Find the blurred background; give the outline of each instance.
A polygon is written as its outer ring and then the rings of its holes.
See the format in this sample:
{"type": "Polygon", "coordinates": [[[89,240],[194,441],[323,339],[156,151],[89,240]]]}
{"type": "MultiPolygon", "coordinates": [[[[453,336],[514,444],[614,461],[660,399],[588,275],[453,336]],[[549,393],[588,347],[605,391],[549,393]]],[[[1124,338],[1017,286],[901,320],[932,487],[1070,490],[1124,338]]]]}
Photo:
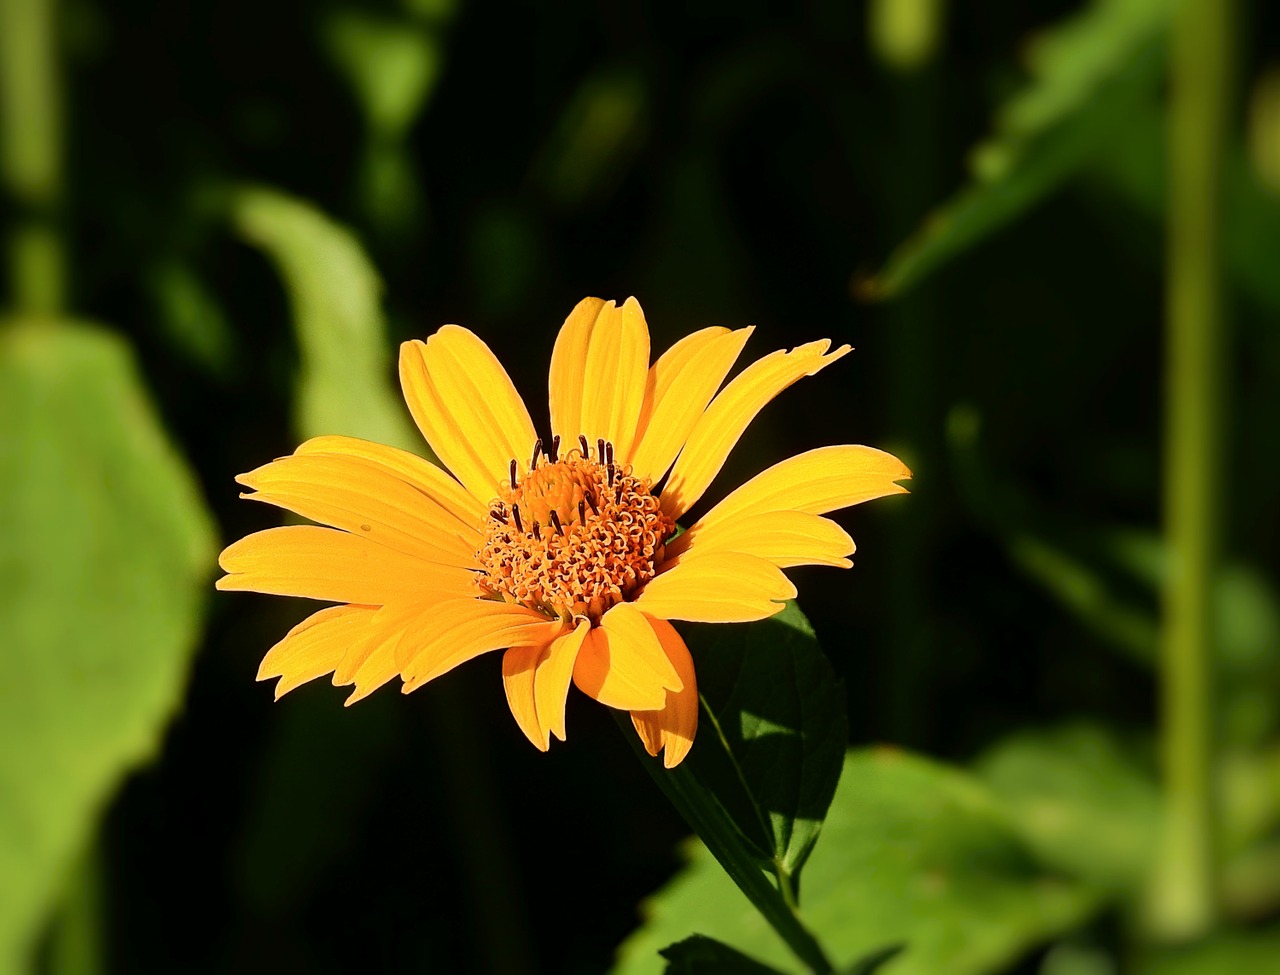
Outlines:
{"type": "MultiPolygon", "coordinates": [[[[476,661],[405,699],[389,686],[352,709],[322,680],[276,702],[254,675],[263,653],[312,608],[297,600],[212,592],[219,547],[280,520],[276,510],[240,502],[233,478],[323,432],[415,445],[393,381],[395,345],[454,321],[478,331],[505,363],[538,418],[555,330],[581,296],[640,299],[658,349],[704,325],[757,326],[747,357],[825,337],[857,351],[769,406],[736,449],[710,497],[787,455],[829,442],[864,442],[897,452],[916,472],[911,494],[840,514],[860,553],[852,571],[797,570],[801,601],[847,691],[852,745],[882,742],[969,767],[1025,827],[1040,802],[1092,802],[1058,858],[1032,827],[1025,840],[1059,870],[1094,836],[1142,845],[1156,799],[1157,652],[1164,545],[1166,76],[1170,3],[1144,0],[802,2],[502,4],[484,0],[169,3],[0,0],[4,236],[0,576],[5,637],[0,684],[0,958],[19,971],[604,971],[641,919],[640,904],[680,871],[685,829],[600,707],[571,696],[568,742],[539,755],[506,713],[496,656],[476,661]],[[1018,771],[1067,757],[1038,793],[1018,771]]],[[[1220,565],[1212,580],[1219,740],[1227,788],[1220,932],[1236,932],[1280,971],[1280,751],[1280,506],[1280,328],[1280,8],[1240,3],[1223,140],[1224,383],[1218,399],[1220,565]]],[[[1087,975],[1124,970],[1136,873],[1113,883],[1081,926],[1020,941],[984,970],[1087,975]]]]}

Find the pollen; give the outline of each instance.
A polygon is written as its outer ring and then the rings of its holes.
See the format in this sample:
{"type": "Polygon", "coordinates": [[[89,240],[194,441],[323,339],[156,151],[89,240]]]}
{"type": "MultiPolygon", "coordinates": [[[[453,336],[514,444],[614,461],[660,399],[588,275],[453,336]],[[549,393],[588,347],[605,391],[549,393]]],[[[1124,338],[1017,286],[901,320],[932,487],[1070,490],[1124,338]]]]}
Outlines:
{"type": "Polygon", "coordinates": [[[484,527],[486,541],[476,555],[482,570],[476,580],[483,594],[532,608],[554,617],[588,619],[595,625],[613,604],[632,598],[654,574],[663,557],[663,545],[674,529],[674,521],[664,514],[648,480],[634,476],[630,466],[615,465],[612,444],[602,440],[591,446],[584,436],[579,445],[560,458],[558,436],[540,467],[541,440],[534,446],[532,470],[520,480],[516,475],[516,461],[512,461],[510,482],[491,503],[484,527]]]}

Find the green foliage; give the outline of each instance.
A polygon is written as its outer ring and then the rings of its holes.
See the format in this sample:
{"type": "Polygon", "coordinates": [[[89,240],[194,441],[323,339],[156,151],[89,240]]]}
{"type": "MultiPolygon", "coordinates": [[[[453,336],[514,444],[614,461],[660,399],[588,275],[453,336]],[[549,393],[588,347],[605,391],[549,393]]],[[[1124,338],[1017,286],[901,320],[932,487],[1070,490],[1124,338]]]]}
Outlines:
{"type": "Polygon", "coordinates": [[[89,841],[99,813],[127,771],[153,756],[166,722],[181,700],[212,569],[214,538],[210,521],[187,467],[166,440],[124,342],[97,327],[67,323],[11,323],[0,336],[0,413],[6,424],[0,444],[0,616],[5,622],[5,664],[0,679],[0,796],[0,971],[16,968],[89,841]]]}
{"type": "Polygon", "coordinates": [[[822,954],[794,916],[800,870],[813,847],[834,794],[848,737],[843,690],[823,655],[806,618],[793,601],[781,614],[749,626],[692,626],[684,632],[695,658],[702,701],[701,731],[688,759],[674,770],[661,771],[648,762],[656,780],[737,883],[801,957],[819,966],[822,954]],[[776,886],[766,882],[764,871],[773,876],[776,886]]]}
{"type": "Polygon", "coordinates": [[[380,305],[378,276],[353,234],[310,205],[268,188],[245,188],[233,196],[232,217],[237,231],[249,242],[263,249],[279,270],[289,294],[302,363],[295,417],[303,436],[343,434],[422,451],[422,440],[414,433],[402,404],[391,388],[385,324],[380,305]]]}
{"type": "Polygon", "coordinates": [[[1127,126],[1136,108],[1151,100],[1159,85],[1163,63],[1163,42],[1173,4],[1168,0],[1094,0],[1087,10],[1046,31],[1031,48],[1028,60],[1031,83],[1011,98],[997,113],[994,133],[973,153],[974,182],[928,217],[921,229],[892,254],[884,268],[858,286],[862,295],[870,299],[886,299],[906,291],[1028,210],[1079,172],[1127,126]]]}
{"type": "MultiPolygon", "coordinates": [[[[806,867],[802,916],[839,969],[891,942],[904,944],[903,952],[884,965],[886,975],[947,972],[952,975],[993,971],[1043,941],[1078,924],[1098,902],[1094,889],[1053,875],[1020,838],[999,802],[982,783],[962,772],[908,753],[882,749],[849,752],[837,792],[825,822],[822,850],[806,867]]],[[[647,921],[621,949],[617,974],[632,975],[656,970],[654,951],[695,931],[724,942],[784,971],[798,971],[783,945],[738,894],[703,847],[693,847],[688,868],[646,904],[647,921]]]]}
{"type": "Polygon", "coordinates": [[[664,975],[752,975],[780,975],[777,969],[764,965],[724,944],[701,935],[695,935],[663,949],[658,954],[668,962],[664,970],[664,975]]]}

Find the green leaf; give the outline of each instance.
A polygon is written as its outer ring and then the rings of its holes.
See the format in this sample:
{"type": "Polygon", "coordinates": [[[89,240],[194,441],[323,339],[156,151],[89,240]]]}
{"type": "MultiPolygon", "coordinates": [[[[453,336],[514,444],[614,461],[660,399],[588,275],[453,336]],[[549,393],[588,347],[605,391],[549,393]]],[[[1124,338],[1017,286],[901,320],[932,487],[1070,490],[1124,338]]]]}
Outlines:
{"type": "Polygon", "coordinates": [[[683,632],[695,658],[702,706],[700,732],[688,759],[673,771],[662,770],[645,755],[644,760],[660,786],[742,890],[800,957],[819,970],[825,965],[821,949],[794,916],[799,872],[815,843],[838,780],[847,737],[843,689],[818,646],[808,621],[793,602],[781,614],[754,624],[686,627],[683,632]]]}
{"type": "Polygon", "coordinates": [[[1153,98],[1162,77],[1164,33],[1173,4],[1168,0],[1095,0],[1089,8],[1041,35],[1031,49],[1028,65],[1033,81],[1004,105],[997,115],[995,131],[973,154],[974,182],[928,217],[919,231],[894,251],[883,270],[858,284],[860,295],[871,300],[891,298],[914,286],[966,250],[1002,228],[1072,178],[1123,130],[1135,109],[1153,98]]]}
{"type": "MultiPolygon", "coordinates": [[[[878,748],[850,753],[825,823],[822,853],[807,865],[802,920],[816,934],[839,970],[892,942],[907,946],[882,968],[889,975],[976,975],[1000,969],[1034,946],[1076,926],[1098,903],[1098,891],[1048,872],[1008,819],[1001,804],[982,783],[968,774],[910,754],[878,748]]],[[[617,973],[633,975],[657,970],[655,951],[695,930],[786,971],[801,971],[782,943],[736,891],[704,848],[694,847],[689,866],[643,907],[648,920],[620,949],[617,973]]]]}
{"type": "Polygon", "coordinates": [[[0,679],[0,789],[0,971],[15,971],[90,838],[97,817],[127,771],[147,760],[156,750],[165,725],[180,703],[212,573],[215,542],[211,523],[192,477],[162,431],[125,343],[106,331],[89,325],[16,323],[0,334],[0,411],[6,431],[0,441],[0,616],[5,622],[5,663],[0,679]]]}
{"type": "Polygon", "coordinates": [[[1048,731],[1022,732],[988,750],[976,763],[976,770],[1006,805],[1017,829],[1043,862],[1109,890],[1133,891],[1146,880],[1160,819],[1160,797],[1153,773],[1103,728],[1091,725],[1078,725],[1048,731]]]}
{"type": "Polygon", "coordinates": [[[1265,930],[1248,932],[1226,932],[1194,945],[1170,948],[1156,952],[1139,967],[1140,975],[1237,975],[1275,971],[1280,960],[1280,931],[1273,927],[1265,930]]]}
{"type": "Polygon", "coordinates": [[[764,965],[728,946],[705,936],[695,935],[661,950],[659,955],[668,961],[664,971],[665,975],[780,975],[777,969],[764,965]]]}
{"type": "Polygon", "coordinates": [[[426,448],[408,421],[407,412],[392,388],[386,329],[379,302],[380,280],[353,234],[307,203],[267,188],[245,188],[232,195],[232,218],[238,232],[250,243],[263,249],[279,269],[290,298],[303,363],[295,419],[304,436],[346,434],[421,452],[426,448]]]}
{"type": "Polygon", "coordinates": [[[837,785],[848,740],[844,690],[818,644],[808,620],[793,601],[780,615],[749,625],[706,625],[685,627],[684,635],[695,656],[704,716],[699,738],[685,765],[694,778],[718,798],[768,866],[778,865],[795,881],[816,841],[837,785]]]}

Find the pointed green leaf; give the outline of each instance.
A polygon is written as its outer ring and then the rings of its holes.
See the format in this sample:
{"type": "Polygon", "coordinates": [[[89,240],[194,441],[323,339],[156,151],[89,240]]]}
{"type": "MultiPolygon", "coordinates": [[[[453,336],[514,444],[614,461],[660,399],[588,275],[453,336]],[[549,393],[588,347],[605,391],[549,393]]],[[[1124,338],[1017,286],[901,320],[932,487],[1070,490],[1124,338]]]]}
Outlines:
{"type": "Polygon", "coordinates": [[[46,323],[13,325],[0,335],[0,563],[0,619],[4,619],[4,664],[0,674],[0,839],[0,971],[16,970],[92,833],[94,821],[126,772],[153,755],[166,722],[180,703],[213,569],[214,538],[211,523],[192,477],[162,431],[126,345],[107,331],[88,326],[46,323]]]}
{"type": "Polygon", "coordinates": [[[663,949],[658,953],[668,962],[664,970],[664,975],[783,975],[776,969],[760,963],[725,944],[701,935],[696,935],[663,949]]]}

